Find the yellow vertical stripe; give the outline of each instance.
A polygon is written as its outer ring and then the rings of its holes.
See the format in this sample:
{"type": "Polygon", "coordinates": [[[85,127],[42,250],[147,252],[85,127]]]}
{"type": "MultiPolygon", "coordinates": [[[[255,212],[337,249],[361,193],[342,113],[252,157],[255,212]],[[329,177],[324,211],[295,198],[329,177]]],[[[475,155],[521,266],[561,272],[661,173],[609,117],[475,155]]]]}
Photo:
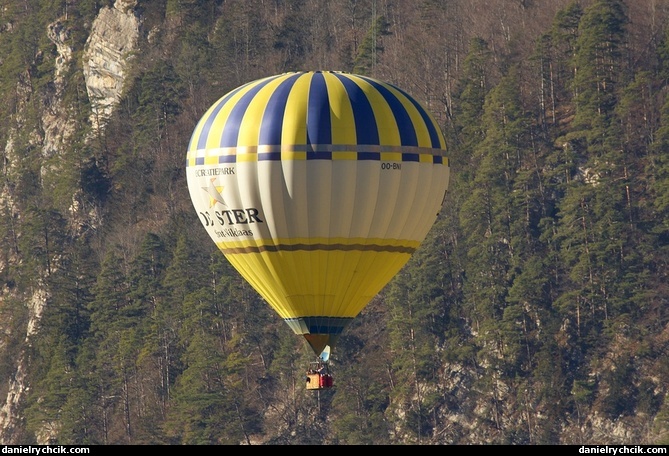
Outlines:
{"type": "MultiPolygon", "coordinates": [[[[393,87],[387,84],[383,83],[381,84],[388,89],[393,95],[395,95],[404,107],[409,115],[413,126],[417,136],[418,146],[421,147],[432,147],[432,143],[427,126],[420,113],[412,102],[406,98],[403,94],[393,87]]],[[[438,130],[440,137],[442,133],[438,130]]],[[[439,139],[443,144],[443,139],[439,139]]]]}
{"type": "Polygon", "coordinates": [[[323,73],[327,88],[330,104],[332,144],[356,144],[357,142],[353,110],[351,104],[350,99],[341,81],[333,73],[323,73]]]}
{"type": "Polygon", "coordinates": [[[380,144],[386,145],[401,146],[401,140],[395,117],[390,107],[380,92],[370,84],[361,78],[354,75],[346,75],[353,81],[363,90],[373,110],[379,135],[380,144]]]}
{"type": "Polygon", "coordinates": [[[284,75],[274,79],[261,88],[249,104],[247,108],[242,121],[241,120],[237,145],[242,147],[247,146],[255,146],[259,144],[259,134],[264,112],[268,104],[270,98],[277,88],[289,75],[284,75]]]}
{"type": "Polygon", "coordinates": [[[207,138],[205,148],[209,150],[215,148],[219,148],[223,130],[228,119],[230,113],[241,97],[252,87],[261,82],[262,81],[256,81],[255,83],[249,84],[230,97],[218,113],[215,118],[210,128],[207,138]]]}
{"type": "Polygon", "coordinates": [[[299,144],[305,144],[307,135],[306,122],[308,103],[309,87],[313,73],[307,73],[302,75],[296,80],[287,100],[285,113],[283,123],[281,143],[288,146],[299,144]]]}
{"type": "Polygon", "coordinates": [[[190,145],[190,149],[188,153],[189,159],[194,159],[198,150],[197,147],[203,129],[206,121],[214,110],[218,103],[217,101],[207,110],[198,123],[192,135],[192,139],[190,145]]]}

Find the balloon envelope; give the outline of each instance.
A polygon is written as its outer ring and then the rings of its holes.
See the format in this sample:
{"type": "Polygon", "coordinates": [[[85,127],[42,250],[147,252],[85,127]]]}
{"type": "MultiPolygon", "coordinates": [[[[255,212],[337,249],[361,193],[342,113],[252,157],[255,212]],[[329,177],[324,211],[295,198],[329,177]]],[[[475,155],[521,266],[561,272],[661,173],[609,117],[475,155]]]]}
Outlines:
{"type": "Polygon", "coordinates": [[[417,101],[397,87],[371,78],[340,72],[291,72],[254,81],[235,89],[213,104],[196,126],[188,147],[186,173],[191,199],[205,229],[231,263],[297,334],[303,335],[317,355],[328,345],[332,347],[344,329],[407,262],[435,221],[449,183],[449,166],[444,138],[432,116],[417,101]]]}

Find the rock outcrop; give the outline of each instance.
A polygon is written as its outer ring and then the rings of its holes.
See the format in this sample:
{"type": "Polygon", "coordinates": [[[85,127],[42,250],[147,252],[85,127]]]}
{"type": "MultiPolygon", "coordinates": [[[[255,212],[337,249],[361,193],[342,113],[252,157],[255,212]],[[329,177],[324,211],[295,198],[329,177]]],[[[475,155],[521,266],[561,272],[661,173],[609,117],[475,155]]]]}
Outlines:
{"type": "MultiPolygon", "coordinates": [[[[92,26],[83,58],[84,76],[92,110],[89,119],[94,129],[101,128],[112,113],[121,96],[130,60],[137,45],[139,33],[139,21],[133,10],[137,0],[117,0],[113,8],[102,8],[92,26]]],[[[35,144],[41,146],[42,156],[47,159],[58,155],[74,132],[76,125],[62,102],[65,81],[64,76],[71,66],[73,57],[72,48],[68,45],[69,31],[63,20],[51,23],[45,32],[56,48],[53,87],[41,116],[42,133],[34,133],[35,144]]],[[[8,386],[5,401],[0,407],[0,444],[19,444],[15,430],[20,427],[19,411],[27,390],[26,378],[30,365],[26,351],[22,350],[16,365],[16,369],[8,386]]],[[[29,313],[24,342],[27,348],[38,326],[49,292],[42,287],[36,287],[29,305],[29,313]]],[[[38,434],[39,444],[48,444],[57,427],[52,423],[45,423],[44,428],[38,434]]],[[[14,150],[11,134],[5,146],[5,154],[8,159],[7,166],[10,171],[13,154],[21,152],[14,150]]],[[[13,207],[11,192],[3,191],[0,197],[0,205],[13,207]]],[[[30,93],[29,85],[19,83],[16,93],[25,93],[25,101],[35,94],[30,93]]],[[[59,171],[43,164],[41,174],[59,171]]],[[[20,124],[22,114],[20,108],[15,115],[20,124]]]]}
{"type": "Polygon", "coordinates": [[[90,120],[94,130],[103,127],[121,96],[129,64],[137,47],[140,23],[133,10],[136,0],[117,0],[113,8],[103,7],[93,24],[91,32],[86,44],[83,63],[86,86],[92,109],[90,120]]]}

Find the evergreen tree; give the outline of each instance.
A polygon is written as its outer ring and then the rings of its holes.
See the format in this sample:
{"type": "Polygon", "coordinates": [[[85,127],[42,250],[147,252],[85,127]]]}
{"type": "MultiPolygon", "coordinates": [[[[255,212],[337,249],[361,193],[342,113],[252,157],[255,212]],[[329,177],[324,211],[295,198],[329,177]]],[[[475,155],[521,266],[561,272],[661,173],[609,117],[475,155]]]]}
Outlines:
{"type": "Polygon", "coordinates": [[[486,136],[476,151],[478,164],[472,192],[462,205],[460,219],[463,230],[467,235],[469,261],[467,266],[468,284],[465,297],[471,317],[481,338],[481,342],[487,354],[482,357],[500,358],[510,367],[517,365],[519,352],[511,346],[506,346],[498,322],[503,320],[506,304],[506,298],[512,275],[513,258],[524,253],[516,250],[516,237],[522,238],[526,234],[524,229],[516,232],[517,221],[525,219],[517,211],[523,207],[513,205],[514,187],[521,161],[527,129],[527,123],[519,98],[517,73],[512,70],[490,93],[486,101],[485,112],[483,119],[486,136]]]}
{"type": "Polygon", "coordinates": [[[658,237],[659,242],[655,246],[664,253],[666,251],[667,241],[669,238],[669,97],[664,102],[661,111],[660,125],[655,135],[655,140],[651,147],[652,154],[648,163],[646,170],[650,177],[650,188],[653,195],[653,199],[652,216],[654,220],[652,230],[658,237]]]}
{"type": "Polygon", "coordinates": [[[620,81],[624,74],[622,63],[622,50],[627,20],[624,4],[621,0],[599,0],[586,10],[579,23],[579,31],[573,63],[577,71],[573,81],[575,95],[576,111],[572,129],[578,132],[581,130],[590,147],[601,141],[611,120],[610,115],[616,102],[616,90],[620,81]]]}
{"type": "MultiPolygon", "coordinates": [[[[390,397],[394,382],[392,366],[393,353],[386,345],[386,324],[380,304],[382,300],[378,299],[368,305],[363,313],[347,330],[346,337],[341,339],[337,346],[337,362],[334,377],[336,393],[332,400],[332,411],[327,415],[336,417],[333,424],[334,440],[337,444],[352,445],[368,445],[392,443],[391,424],[394,420],[392,403],[390,397]]],[[[325,415],[320,413],[319,418],[326,419],[325,415]]]]}
{"type": "Polygon", "coordinates": [[[184,323],[180,332],[187,346],[180,359],[184,367],[175,383],[171,411],[167,420],[168,434],[178,442],[185,444],[226,444],[249,443],[250,436],[258,432],[258,415],[247,398],[248,394],[243,380],[245,371],[250,367],[251,358],[244,355],[240,340],[236,337],[224,342],[218,334],[222,316],[217,313],[212,301],[214,295],[210,287],[206,286],[189,293],[183,301],[184,323]]]}
{"type": "Polygon", "coordinates": [[[470,161],[473,157],[472,151],[476,144],[483,139],[484,133],[481,127],[481,119],[489,82],[488,67],[491,54],[486,41],[480,38],[471,40],[469,52],[463,64],[463,76],[460,81],[458,89],[455,94],[454,113],[456,127],[455,136],[450,142],[454,154],[451,159],[454,164],[459,165],[462,172],[468,173],[470,168],[464,164],[472,165],[470,161]]]}
{"type": "Polygon", "coordinates": [[[544,34],[536,41],[535,48],[530,60],[534,65],[538,78],[538,119],[543,131],[546,131],[549,123],[555,126],[557,118],[556,106],[557,102],[556,97],[556,79],[555,70],[556,65],[555,58],[552,51],[552,40],[550,34],[544,34]]]}
{"type": "Polygon", "coordinates": [[[71,381],[72,387],[62,408],[59,435],[59,441],[68,444],[89,445],[104,444],[102,433],[103,416],[97,406],[98,400],[97,380],[94,367],[95,355],[90,344],[85,342],[80,344],[76,360],[76,373],[71,381]]]}
{"type": "Polygon", "coordinates": [[[568,91],[577,72],[573,60],[576,50],[577,42],[579,35],[579,24],[583,13],[583,9],[578,1],[572,1],[563,9],[558,11],[554,19],[550,33],[551,40],[551,44],[555,54],[555,73],[553,86],[555,90],[555,96],[558,102],[573,99],[573,92],[568,91]]]}
{"type": "Polygon", "coordinates": [[[434,292],[425,286],[433,285],[428,281],[418,288],[411,282],[424,272],[419,266],[405,268],[395,277],[390,285],[386,300],[390,315],[389,322],[389,342],[393,355],[392,365],[396,376],[396,385],[391,394],[395,404],[406,412],[411,419],[403,422],[404,432],[410,432],[413,443],[422,443],[422,439],[428,437],[431,431],[427,422],[421,385],[424,382],[434,381],[435,372],[434,353],[436,342],[428,333],[428,324],[434,316],[435,310],[433,306],[438,297],[430,299],[430,294],[434,292]]]}
{"type": "Polygon", "coordinates": [[[93,253],[85,238],[78,238],[73,245],[68,245],[59,259],[57,267],[46,283],[51,291],[43,324],[50,330],[57,328],[58,332],[65,335],[76,345],[82,342],[88,331],[89,325],[89,305],[93,298],[92,292],[98,267],[93,253]]]}
{"type": "MultiPolygon", "coordinates": [[[[617,1],[601,1],[587,9],[579,26],[580,34],[577,44],[577,52],[574,60],[578,68],[578,75],[574,81],[578,93],[576,99],[576,114],[571,132],[566,136],[576,153],[576,162],[580,165],[559,207],[560,212],[559,237],[563,243],[561,247],[563,261],[574,286],[570,286],[571,291],[558,301],[560,306],[567,305],[571,310],[579,334],[595,336],[602,321],[609,318],[612,304],[617,306],[624,305],[625,299],[618,284],[625,273],[630,234],[628,230],[630,213],[625,201],[625,158],[621,147],[622,135],[618,123],[614,121],[614,108],[616,101],[616,84],[622,77],[619,47],[624,39],[624,25],[626,21],[622,4],[617,1]],[[623,299],[617,305],[611,301],[616,295],[623,299]]],[[[616,309],[619,313],[627,310],[616,309]]]]}
{"type": "Polygon", "coordinates": [[[85,343],[78,360],[78,371],[85,385],[82,389],[94,391],[95,399],[88,404],[92,415],[98,418],[96,422],[89,430],[97,442],[104,444],[119,442],[118,437],[113,431],[124,417],[120,416],[122,391],[122,374],[124,366],[119,363],[118,353],[122,334],[127,331],[134,331],[138,323],[132,312],[127,311],[131,309],[130,284],[125,274],[122,260],[114,250],[109,250],[104,258],[94,291],[94,300],[90,303],[91,317],[90,334],[85,343]]]}
{"type": "Polygon", "coordinates": [[[354,60],[353,72],[358,74],[369,75],[373,75],[379,58],[379,54],[383,52],[382,37],[389,34],[389,24],[386,18],[381,15],[372,19],[372,25],[360,46],[354,60]]]}
{"type": "MultiPolygon", "coordinates": [[[[164,285],[167,270],[170,265],[169,250],[162,237],[154,233],[148,233],[143,241],[141,249],[133,259],[129,273],[132,303],[129,309],[142,324],[126,335],[130,338],[121,342],[121,347],[131,350],[130,358],[135,362],[129,371],[133,387],[137,388],[137,392],[152,399],[145,403],[143,398],[138,397],[137,414],[152,416],[165,416],[170,401],[171,389],[181,369],[179,362],[181,348],[178,335],[180,324],[181,302],[178,295],[171,301],[164,285]],[[154,386],[149,390],[144,392],[144,386],[147,382],[154,386]]],[[[141,439],[152,438],[146,435],[146,429],[135,429],[142,434],[141,439]]]]}
{"type": "Polygon", "coordinates": [[[135,86],[136,93],[129,95],[136,97],[137,108],[133,115],[133,121],[136,126],[136,138],[137,156],[146,160],[149,158],[145,152],[152,150],[160,150],[160,142],[170,132],[167,128],[181,112],[181,99],[184,95],[185,88],[170,62],[160,61],[140,77],[135,86]]]}
{"type": "Polygon", "coordinates": [[[159,304],[162,278],[165,266],[165,253],[163,244],[158,236],[150,233],[146,237],[141,249],[133,260],[128,273],[124,271],[117,255],[112,251],[106,256],[95,291],[95,298],[91,305],[91,344],[96,347],[96,361],[86,365],[91,372],[91,380],[98,393],[97,406],[101,417],[100,439],[105,443],[131,443],[152,442],[151,435],[147,436],[143,428],[145,422],[141,418],[142,414],[151,415],[145,410],[166,405],[158,399],[149,406],[144,403],[152,388],[145,392],[144,383],[151,379],[156,389],[161,389],[163,396],[155,393],[155,397],[163,397],[169,386],[166,380],[168,370],[160,364],[146,372],[141,370],[143,357],[142,349],[155,338],[149,327],[150,318],[159,304]]]}
{"type": "Polygon", "coordinates": [[[35,347],[33,357],[34,361],[41,364],[36,371],[37,376],[33,380],[33,386],[28,397],[25,414],[28,431],[32,434],[36,442],[51,444],[64,443],[60,436],[64,407],[72,390],[75,377],[75,371],[73,358],[77,347],[64,335],[53,333],[48,336],[40,337],[39,343],[35,347]]]}

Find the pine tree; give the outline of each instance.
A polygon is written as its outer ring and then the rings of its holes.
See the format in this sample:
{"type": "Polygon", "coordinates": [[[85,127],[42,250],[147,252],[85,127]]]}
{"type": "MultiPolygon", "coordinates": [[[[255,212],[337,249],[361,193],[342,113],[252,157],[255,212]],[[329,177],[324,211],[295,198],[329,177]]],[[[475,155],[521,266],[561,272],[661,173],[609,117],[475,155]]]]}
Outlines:
{"type": "MultiPolygon", "coordinates": [[[[651,150],[652,154],[647,167],[647,171],[650,175],[651,179],[650,183],[653,194],[653,214],[656,221],[652,230],[662,239],[667,239],[669,235],[669,99],[666,99],[662,107],[661,112],[660,126],[657,131],[651,150]]],[[[662,249],[662,244],[657,246],[662,249]]]]}
{"type": "Polygon", "coordinates": [[[508,290],[512,276],[513,257],[525,253],[516,249],[517,239],[526,235],[525,230],[516,231],[516,221],[525,219],[517,211],[523,207],[513,204],[514,187],[521,161],[527,129],[527,121],[519,99],[517,73],[512,69],[490,93],[486,100],[485,113],[483,118],[486,137],[476,150],[476,156],[479,163],[470,196],[463,203],[460,214],[460,221],[463,231],[467,233],[468,257],[467,274],[469,278],[465,297],[475,326],[488,357],[504,359],[511,366],[517,364],[518,350],[506,350],[498,322],[503,320],[508,290]]]}
{"type": "Polygon", "coordinates": [[[102,436],[103,415],[98,407],[98,384],[95,369],[95,355],[91,345],[84,342],[80,344],[75,363],[75,374],[71,382],[71,389],[68,393],[66,402],[62,405],[59,434],[59,441],[68,444],[89,445],[104,444],[102,436]]]}
{"type": "Polygon", "coordinates": [[[184,322],[181,332],[187,346],[180,359],[184,367],[175,382],[171,411],[168,418],[168,434],[178,442],[184,444],[236,444],[242,442],[249,443],[250,435],[257,432],[257,412],[250,406],[243,380],[243,374],[249,367],[251,359],[243,355],[239,340],[235,338],[223,343],[217,332],[221,317],[216,312],[212,300],[212,295],[210,287],[204,287],[188,294],[183,302],[184,322]]]}
{"type": "Polygon", "coordinates": [[[555,74],[554,81],[555,97],[557,102],[569,100],[573,97],[573,92],[568,91],[577,72],[573,62],[576,51],[576,45],[579,35],[579,24],[583,13],[583,9],[578,1],[572,1],[563,9],[559,11],[554,18],[550,34],[551,42],[555,57],[555,74]]]}
{"type": "Polygon", "coordinates": [[[594,337],[610,314],[613,297],[619,296],[621,305],[625,300],[618,284],[624,273],[630,233],[626,233],[629,222],[629,211],[626,207],[625,190],[625,161],[621,142],[622,134],[614,120],[614,108],[617,98],[616,88],[624,73],[619,50],[624,38],[624,26],[626,19],[622,3],[615,0],[604,0],[587,9],[579,26],[580,33],[574,62],[578,69],[574,84],[576,91],[576,113],[571,132],[566,136],[574,150],[578,167],[559,206],[560,218],[558,238],[562,239],[562,257],[573,285],[570,292],[559,299],[558,305],[571,314],[579,334],[594,337]]]}
{"type": "Polygon", "coordinates": [[[28,429],[40,444],[51,444],[64,443],[60,436],[61,429],[62,411],[72,390],[75,374],[73,359],[75,347],[65,335],[60,336],[54,334],[50,337],[41,339],[40,344],[36,347],[38,351],[35,360],[44,364],[40,369],[43,373],[38,380],[34,381],[34,387],[30,393],[25,413],[28,429]]]}
{"type": "Polygon", "coordinates": [[[376,17],[372,17],[372,24],[360,46],[354,60],[353,72],[358,74],[369,75],[374,75],[375,68],[383,50],[382,40],[383,36],[389,34],[389,24],[387,19],[381,15],[376,17]]]}
{"type": "Polygon", "coordinates": [[[455,95],[454,112],[456,127],[455,135],[450,142],[455,155],[451,159],[454,164],[459,166],[465,172],[470,171],[465,164],[471,166],[472,150],[478,142],[482,140],[484,136],[481,126],[481,119],[489,82],[488,67],[491,54],[486,41],[480,38],[471,40],[469,52],[463,64],[463,75],[455,95]]]}
{"type": "MultiPolygon", "coordinates": [[[[121,259],[114,250],[109,250],[105,256],[93,292],[94,298],[89,305],[91,321],[89,335],[84,343],[77,360],[77,368],[82,384],[82,394],[90,390],[94,396],[88,403],[87,410],[96,420],[88,426],[87,438],[101,444],[109,444],[117,441],[117,437],[111,430],[119,419],[115,411],[121,395],[120,367],[115,361],[122,331],[131,331],[138,324],[132,317],[124,315],[124,310],[130,305],[129,294],[130,290],[121,259]]],[[[77,399],[73,399],[75,405],[77,399]]]]}

